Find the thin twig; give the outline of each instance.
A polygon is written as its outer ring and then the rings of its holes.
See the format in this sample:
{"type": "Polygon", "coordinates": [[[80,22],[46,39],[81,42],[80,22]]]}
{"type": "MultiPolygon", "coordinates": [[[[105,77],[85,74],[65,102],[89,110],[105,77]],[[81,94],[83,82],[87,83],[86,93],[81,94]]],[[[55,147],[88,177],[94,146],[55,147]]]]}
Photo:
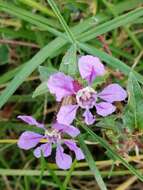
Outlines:
{"type": "Polygon", "coordinates": [[[130,177],[127,181],[126,181],[116,188],[115,190],[127,190],[125,189],[129,188],[129,186],[133,184],[137,179],[137,177],[135,176],[130,177]]]}
{"type": "MultiPolygon", "coordinates": [[[[28,81],[38,80],[39,78],[39,76],[30,76],[32,77],[27,77],[29,78],[25,79],[26,83],[28,81]]],[[[1,84],[0,87],[0,89],[2,89],[6,87],[8,87],[6,86],[10,83],[4,83],[6,84],[1,84]]]]}
{"type": "Polygon", "coordinates": [[[7,176],[3,175],[5,176],[2,176],[3,180],[5,183],[7,190],[12,190],[12,189],[8,180],[7,176]]]}
{"type": "MultiPolygon", "coordinates": [[[[0,139],[0,144],[14,144],[18,142],[18,139],[0,139]]],[[[84,142],[87,144],[92,145],[96,145],[99,143],[85,140],[84,142]]],[[[39,142],[44,143],[48,142],[48,140],[46,139],[41,139],[41,141],[39,142]]],[[[68,140],[66,139],[65,139],[63,140],[68,140]]],[[[76,139],[75,142],[77,142],[76,139]]]]}
{"type": "MultiPolygon", "coordinates": [[[[0,175],[13,176],[37,176],[41,175],[41,170],[30,169],[26,170],[22,169],[0,169],[0,175]]],[[[76,170],[78,171],[73,171],[71,175],[73,176],[82,177],[80,176],[85,177],[83,176],[90,178],[88,177],[93,176],[93,171],[88,170],[88,171],[79,170],[81,171],[76,170]]],[[[117,171],[113,171],[112,174],[113,177],[118,176],[132,175],[130,174],[132,173],[128,170],[119,170],[117,171]]],[[[67,175],[67,171],[54,170],[54,173],[59,176],[65,176],[67,175]]],[[[109,175],[109,171],[107,170],[105,171],[101,171],[102,176],[107,176],[109,175]]],[[[49,176],[51,175],[46,169],[43,174],[43,176],[49,176]]],[[[143,169],[138,169],[138,171],[142,173],[143,171],[143,169]]]]}
{"type": "MultiPolygon", "coordinates": [[[[139,163],[139,161],[142,163],[141,159],[142,160],[143,159],[143,155],[138,155],[140,156],[129,156],[126,160],[126,161],[131,162],[139,163]]],[[[109,166],[113,164],[113,160],[104,160],[102,161],[96,161],[96,165],[99,166],[109,166]]],[[[78,165],[76,167],[80,168],[78,167],[84,167],[88,166],[88,163],[86,162],[82,162],[78,163],[78,165]]],[[[118,161],[118,160],[114,162],[114,164],[118,165],[122,162],[120,161],[118,161]]]]}
{"type": "MultiPolygon", "coordinates": [[[[21,26],[21,22],[16,20],[10,19],[0,19],[0,24],[3,26],[13,26],[17,28],[20,28],[21,26]]],[[[1,18],[1,14],[0,16],[1,18]]]]}
{"type": "Polygon", "coordinates": [[[44,100],[44,104],[43,115],[43,123],[45,123],[47,110],[47,106],[48,98],[46,93],[44,100]]]}
{"type": "Polygon", "coordinates": [[[57,110],[57,105],[53,107],[46,110],[47,111],[43,114],[47,114],[46,115],[57,110]]]}
{"type": "Polygon", "coordinates": [[[133,66],[132,64],[132,69],[134,69],[139,62],[141,58],[143,55],[143,49],[135,59],[133,66]]]}
{"type": "Polygon", "coordinates": [[[9,44],[14,45],[25,46],[34,48],[38,48],[39,49],[40,48],[39,45],[33,43],[20,41],[12,40],[4,39],[0,39],[0,44],[9,44]]]}

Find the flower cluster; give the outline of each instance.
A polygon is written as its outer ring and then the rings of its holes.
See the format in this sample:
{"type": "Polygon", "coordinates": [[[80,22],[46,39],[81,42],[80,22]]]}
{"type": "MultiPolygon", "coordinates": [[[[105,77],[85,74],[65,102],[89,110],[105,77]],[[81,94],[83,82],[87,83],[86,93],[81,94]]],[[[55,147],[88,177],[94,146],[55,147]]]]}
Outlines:
{"type": "Polygon", "coordinates": [[[71,151],[74,151],[77,160],[85,159],[84,158],[84,156],[81,150],[76,144],[73,140],[71,140],[63,139],[63,134],[67,134],[72,137],[76,137],[80,132],[78,129],[71,125],[66,125],[55,122],[50,129],[46,129],[44,125],[40,123],[37,122],[33,117],[29,116],[18,116],[18,118],[22,120],[26,123],[30,125],[34,125],[41,128],[46,132],[42,135],[34,132],[28,131],[22,133],[20,137],[18,142],[18,146],[23,149],[28,150],[35,147],[34,154],[37,158],[41,157],[41,153],[45,157],[47,157],[51,155],[52,151],[52,145],[56,145],[56,162],[59,168],[64,169],[69,169],[72,163],[72,159],[71,156],[65,153],[64,154],[64,150],[61,144],[65,144],[71,151]],[[37,146],[40,142],[42,140],[46,140],[42,144],[42,145],[37,146]]]}
{"type": "Polygon", "coordinates": [[[101,92],[97,92],[92,86],[93,83],[97,76],[103,76],[106,72],[104,66],[100,61],[99,58],[88,55],[87,56],[83,56],[79,59],[78,64],[79,71],[81,78],[87,82],[87,86],[85,86],[78,81],[67,75],[61,72],[54,73],[49,79],[47,85],[50,92],[56,96],[56,100],[59,102],[68,97],[72,97],[74,99],[74,103],[62,105],[57,115],[56,122],[53,123],[50,129],[45,127],[45,125],[36,121],[33,117],[29,116],[19,116],[17,117],[30,125],[33,125],[43,129],[44,133],[43,135],[33,132],[27,131],[22,134],[19,139],[18,144],[19,147],[26,150],[36,147],[34,151],[34,155],[38,158],[42,155],[46,157],[50,156],[52,152],[52,145],[56,146],[56,162],[59,168],[63,169],[67,169],[71,167],[72,160],[71,156],[65,153],[64,152],[63,145],[67,147],[74,152],[77,160],[84,159],[84,155],[81,149],[78,147],[73,139],[71,139],[79,135],[80,133],[79,129],[75,128],[72,124],[75,118],[77,112],[80,108],[84,110],[83,115],[84,120],[87,125],[90,125],[94,123],[96,119],[95,115],[92,114],[91,109],[95,108],[97,114],[104,117],[109,115],[113,113],[116,109],[115,105],[112,104],[117,101],[122,101],[126,99],[127,95],[126,91],[119,85],[114,83],[107,86],[101,92]],[[70,139],[65,139],[64,140],[64,135],[70,136],[70,139]],[[42,139],[46,140],[41,144],[42,139]]]}
{"type": "Polygon", "coordinates": [[[88,84],[89,85],[85,87],[77,81],[72,78],[73,77],[68,76],[63,73],[59,72],[54,74],[49,78],[48,83],[48,87],[51,93],[56,95],[56,101],[60,101],[64,98],[68,96],[73,96],[76,100],[76,104],[66,105],[62,106],[57,115],[57,120],[59,123],[70,124],[72,123],[76,116],[76,113],[79,107],[85,110],[83,114],[84,119],[85,117],[85,122],[88,126],[94,123],[96,119],[94,115],[93,116],[90,110],[95,106],[97,114],[104,117],[107,116],[112,113],[116,110],[116,107],[112,104],[116,101],[122,101],[126,99],[127,95],[126,91],[119,85],[114,83],[115,84],[111,84],[106,87],[100,92],[95,91],[92,87],[93,82],[97,76],[103,76],[105,73],[105,69],[103,65],[97,57],[92,57],[94,56],[86,55],[88,56],[83,56],[79,59],[78,64],[79,70],[81,77],[81,78],[86,80],[88,84]]]}

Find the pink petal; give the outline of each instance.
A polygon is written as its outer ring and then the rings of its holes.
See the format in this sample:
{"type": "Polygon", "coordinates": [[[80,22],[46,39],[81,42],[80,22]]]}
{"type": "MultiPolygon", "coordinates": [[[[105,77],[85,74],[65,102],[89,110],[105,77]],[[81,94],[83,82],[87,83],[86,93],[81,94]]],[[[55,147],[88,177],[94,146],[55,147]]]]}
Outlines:
{"type": "Polygon", "coordinates": [[[23,133],[22,134],[19,139],[18,142],[18,147],[26,150],[30,149],[36,146],[40,141],[43,136],[39,134],[32,132],[28,131],[23,133]]]}
{"type": "Polygon", "coordinates": [[[50,77],[47,84],[50,92],[53,94],[55,94],[56,98],[57,101],[61,101],[62,99],[63,98],[67,96],[73,95],[74,93],[73,81],[74,81],[71,77],[64,74],[64,73],[59,72],[57,73],[56,73],[50,76],[50,77]]]}
{"type": "Polygon", "coordinates": [[[88,109],[86,109],[83,115],[85,118],[85,123],[88,125],[90,125],[94,123],[95,122],[95,118],[92,114],[88,109]]]}
{"type": "Polygon", "coordinates": [[[47,144],[43,144],[38,147],[34,150],[34,156],[38,158],[41,157],[41,151],[43,155],[45,157],[46,157],[50,156],[52,151],[52,145],[49,143],[45,143],[47,144]]]}
{"type": "Polygon", "coordinates": [[[127,95],[127,93],[120,85],[116,84],[112,84],[108,85],[108,86],[104,88],[102,92],[98,94],[98,98],[99,97],[104,100],[111,103],[115,101],[122,101],[126,99],[127,95]]]}
{"type": "Polygon", "coordinates": [[[59,168],[64,169],[65,169],[65,170],[70,168],[72,163],[72,159],[71,156],[67,155],[69,154],[64,153],[64,150],[62,146],[60,145],[58,145],[56,151],[56,162],[59,168]]]}
{"type": "Polygon", "coordinates": [[[99,103],[95,105],[96,107],[97,114],[98,114],[104,117],[111,114],[112,113],[116,110],[116,107],[110,103],[104,102],[100,102],[102,103],[99,103]]]}
{"type": "Polygon", "coordinates": [[[97,76],[101,76],[105,74],[105,70],[104,65],[103,65],[98,57],[96,57],[89,55],[85,55],[87,56],[83,56],[79,58],[78,64],[80,73],[82,78],[87,80],[89,84],[91,84],[97,76]]]}
{"type": "Polygon", "coordinates": [[[77,146],[75,142],[71,140],[67,140],[63,142],[68,146],[69,149],[75,152],[76,158],[77,160],[81,160],[85,158],[83,153],[81,149],[77,146]]]}
{"type": "Polygon", "coordinates": [[[59,111],[57,115],[57,119],[58,123],[59,123],[63,124],[68,125],[72,123],[76,116],[76,114],[78,107],[77,105],[64,105],[66,106],[62,106],[59,111]]]}
{"type": "Polygon", "coordinates": [[[78,130],[76,127],[75,127],[71,125],[66,125],[58,123],[54,123],[56,124],[53,124],[53,128],[57,129],[58,131],[66,133],[72,137],[75,137],[80,134],[79,128],[78,130]]]}
{"type": "Polygon", "coordinates": [[[26,123],[30,125],[34,125],[41,128],[44,128],[44,125],[36,121],[36,119],[31,116],[24,115],[20,115],[16,118],[20,119],[26,123]]]}

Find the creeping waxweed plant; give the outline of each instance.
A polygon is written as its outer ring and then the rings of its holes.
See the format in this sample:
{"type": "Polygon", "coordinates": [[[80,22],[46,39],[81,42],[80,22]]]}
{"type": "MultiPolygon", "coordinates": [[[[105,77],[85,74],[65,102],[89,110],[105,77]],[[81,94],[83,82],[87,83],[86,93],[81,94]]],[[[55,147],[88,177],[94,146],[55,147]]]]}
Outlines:
{"type": "Polygon", "coordinates": [[[6,189],[23,190],[34,189],[38,190],[51,189],[67,190],[98,189],[104,190],[119,189],[142,189],[143,175],[142,161],[143,157],[143,86],[142,44],[143,0],[128,0],[120,1],[96,0],[86,1],[24,0],[0,1],[1,16],[0,21],[0,73],[0,117],[1,129],[0,150],[0,190],[6,189]],[[13,145],[17,142],[18,149],[13,145]],[[17,120],[13,119],[17,116],[17,120]]]}
{"type": "Polygon", "coordinates": [[[30,125],[34,125],[35,126],[43,129],[43,134],[39,134],[34,132],[27,131],[21,134],[18,143],[19,148],[23,149],[28,150],[35,147],[34,152],[34,156],[38,158],[42,155],[45,157],[49,157],[52,153],[52,147],[56,149],[56,162],[59,168],[64,169],[68,169],[71,167],[72,161],[71,155],[65,153],[63,147],[67,147],[74,152],[77,160],[81,160],[84,159],[84,154],[80,148],[76,145],[75,139],[80,133],[80,129],[73,126],[74,120],[78,119],[85,123],[85,125],[94,125],[96,122],[97,115],[105,117],[111,114],[116,111],[116,107],[113,103],[119,101],[124,101],[127,97],[127,92],[119,84],[115,83],[109,84],[99,91],[94,88],[94,82],[97,77],[101,77],[106,74],[106,70],[104,66],[101,62],[99,58],[90,55],[86,55],[80,57],[78,61],[78,69],[81,76],[73,78],[69,75],[66,75],[65,73],[57,71],[50,75],[49,79],[47,79],[47,87],[51,94],[55,95],[57,102],[63,102],[67,97],[73,101],[70,101],[65,104],[62,103],[56,115],[56,120],[52,123],[50,128],[46,128],[45,124],[37,122],[32,116],[20,115],[18,118],[30,125]]]}
{"type": "Polygon", "coordinates": [[[75,152],[76,158],[77,160],[81,160],[85,158],[81,150],[72,139],[65,139],[63,138],[64,134],[68,134],[71,137],[76,137],[80,132],[78,129],[71,125],[66,125],[56,122],[52,125],[50,129],[48,129],[43,125],[45,124],[38,123],[33,117],[29,116],[19,116],[17,117],[30,125],[35,125],[35,126],[43,129],[44,130],[44,134],[43,135],[33,132],[27,131],[22,133],[22,134],[19,139],[18,144],[19,147],[26,150],[36,147],[34,151],[34,156],[38,158],[43,154],[44,157],[47,157],[51,155],[52,151],[52,146],[55,145],[56,147],[56,162],[59,168],[64,169],[69,169],[72,163],[72,159],[70,155],[64,153],[64,148],[63,150],[62,144],[65,144],[70,150],[75,152]],[[44,141],[46,142],[41,145],[37,146],[39,144],[41,140],[46,140],[44,141]]]}
{"type": "Polygon", "coordinates": [[[87,86],[84,86],[78,82],[78,80],[70,77],[61,72],[53,74],[48,81],[48,87],[51,93],[55,94],[56,95],[56,99],[57,101],[61,101],[61,99],[67,97],[67,96],[71,96],[75,97],[76,103],[77,104],[71,105],[73,104],[69,105],[62,106],[57,115],[57,121],[63,123],[68,124],[72,123],[76,116],[76,111],[77,113],[78,108],[84,109],[83,117],[85,118],[85,123],[88,125],[92,124],[95,122],[96,118],[90,111],[90,109],[96,108],[96,110],[97,114],[104,117],[109,115],[115,112],[116,108],[112,103],[116,101],[122,101],[126,99],[127,95],[126,91],[119,85],[114,83],[115,84],[111,84],[104,88],[101,92],[97,92],[92,86],[92,84],[96,78],[98,76],[102,76],[105,74],[105,70],[104,65],[100,62],[99,58],[89,55],[79,57],[78,66],[81,77],[87,81],[87,86]],[[67,115],[69,117],[64,117],[67,115]]]}

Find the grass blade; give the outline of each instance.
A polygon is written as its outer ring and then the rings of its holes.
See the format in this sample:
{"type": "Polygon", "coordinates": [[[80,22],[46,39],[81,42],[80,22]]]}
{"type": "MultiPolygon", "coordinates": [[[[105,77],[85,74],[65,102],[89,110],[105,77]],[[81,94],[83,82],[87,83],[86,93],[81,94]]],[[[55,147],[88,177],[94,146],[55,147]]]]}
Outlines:
{"type": "Polygon", "coordinates": [[[128,103],[125,109],[123,117],[124,125],[124,126],[130,130],[141,130],[143,127],[143,119],[142,114],[143,116],[143,111],[142,107],[143,105],[143,94],[142,89],[137,80],[134,74],[131,72],[129,75],[127,86],[127,90],[129,95],[128,103]]]}
{"type": "Polygon", "coordinates": [[[119,160],[120,160],[123,165],[129,169],[131,173],[138,177],[138,179],[140,179],[143,183],[143,175],[136,170],[138,169],[136,169],[127,162],[126,160],[116,153],[116,151],[112,149],[110,145],[102,138],[96,134],[91,130],[87,127],[86,127],[83,125],[81,125],[84,130],[89,134],[90,134],[95,141],[99,142],[101,146],[105,148],[110,154],[111,155],[112,155],[114,159],[119,160]]]}
{"type": "MultiPolygon", "coordinates": [[[[67,42],[66,40],[61,38],[57,38],[51,42],[37,53],[31,60],[27,62],[21,70],[15,77],[8,85],[7,87],[2,93],[0,97],[0,109],[6,103],[9,98],[23,82],[33,71],[49,57],[55,54],[56,56],[56,52],[61,48],[67,44],[67,42]],[[56,43],[56,47],[55,45],[56,43]]],[[[117,59],[112,57],[101,51],[93,47],[86,44],[80,43],[78,43],[80,47],[81,48],[91,54],[99,56],[102,60],[104,60],[110,65],[114,68],[116,68],[123,72],[124,74],[128,75],[130,68],[122,62],[117,59]]],[[[143,16],[143,10],[142,8],[133,12],[132,10],[133,15],[136,14],[136,18],[141,16],[142,14],[143,16]]],[[[101,28],[99,25],[100,29],[100,33],[98,27],[98,34],[102,34],[105,32],[109,31],[109,28],[107,27],[106,26],[106,31],[103,27],[103,24],[101,28]]],[[[143,78],[141,75],[137,74],[136,75],[137,79],[142,83],[143,83],[143,78]]],[[[92,35],[92,38],[96,37],[95,36],[92,35]]],[[[122,19],[127,19],[123,17],[122,17],[122,19]]],[[[114,22],[118,20],[114,19],[114,22]]],[[[3,5],[1,4],[0,4],[1,7],[3,5]]],[[[110,28],[110,29],[112,29],[111,25],[110,28]]],[[[109,22],[105,22],[108,23],[109,26],[109,22]]],[[[117,27],[120,25],[116,25],[117,27]]],[[[118,21],[121,22],[121,20],[118,21]]],[[[80,26],[76,27],[79,28],[79,27],[80,26]]]]}
{"type": "Polygon", "coordinates": [[[21,0],[17,0],[19,1],[20,1],[20,2],[35,8],[40,11],[48,15],[48,16],[55,17],[55,15],[49,8],[44,6],[39,3],[36,2],[32,0],[23,0],[25,1],[21,0]]]}
{"type": "MultiPolygon", "coordinates": [[[[4,175],[7,176],[30,176],[34,177],[35,176],[39,176],[41,172],[40,170],[37,170],[33,169],[35,170],[26,169],[28,170],[24,169],[0,169],[0,176],[4,175]]],[[[76,171],[74,171],[72,172],[72,176],[82,177],[86,177],[86,178],[90,176],[91,177],[93,176],[93,172],[92,172],[89,170],[86,171],[80,170],[76,171]]],[[[116,176],[123,176],[132,174],[132,172],[128,170],[119,170],[117,171],[113,171],[111,175],[111,176],[115,177],[116,176]]],[[[66,176],[67,174],[67,172],[65,171],[61,171],[55,170],[57,171],[54,171],[56,175],[61,176],[66,176]]],[[[109,171],[108,170],[106,171],[101,171],[101,173],[103,177],[107,177],[109,175],[109,171]]],[[[50,176],[50,173],[46,171],[45,171],[43,175],[44,176],[50,176]]],[[[143,170],[143,169],[139,169],[139,170],[142,174],[143,170]]]]}
{"type": "Polygon", "coordinates": [[[44,171],[46,167],[45,158],[44,159],[43,154],[41,151],[42,155],[41,153],[40,163],[41,167],[41,171],[38,182],[36,190],[40,190],[40,186],[41,186],[42,179],[44,172],[44,171]]]}
{"type": "Polygon", "coordinates": [[[74,43],[72,44],[76,43],[75,39],[73,35],[73,34],[65,21],[60,12],[55,2],[53,1],[55,0],[47,0],[49,4],[53,10],[55,14],[58,18],[66,33],[69,39],[70,42],[71,40],[71,43],[74,43]]]}
{"type": "Polygon", "coordinates": [[[71,167],[67,173],[67,174],[64,181],[63,185],[66,190],[67,188],[67,186],[71,178],[72,172],[73,172],[77,162],[75,159],[74,162],[73,162],[71,167]]]}
{"type": "Polygon", "coordinates": [[[129,12],[129,13],[121,15],[122,16],[118,16],[118,17],[111,20],[102,24],[97,28],[98,27],[92,27],[94,28],[86,32],[81,35],[80,35],[78,39],[82,39],[80,40],[84,42],[91,40],[97,36],[112,30],[121,26],[124,26],[131,23],[143,15],[143,8],[141,7],[129,12]]]}
{"type": "Polygon", "coordinates": [[[60,189],[61,190],[66,190],[62,184],[62,183],[54,171],[54,169],[53,171],[47,163],[49,172],[56,184],[58,184],[58,186],[60,189]]]}
{"type": "Polygon", "coordinates": [[[85,157],[88,163],[90,168],[93,173],[97,183],[98,183],[99,186],[101,190],[107,190],[106,186],[98,169],[96,166],[95,162],[88,148],[84,142],[84,141],[81,135],[80,134],[79,141],[80,145],[83,151],[84,151],[85,157]]]}
{"type": "Polygon", "coordinates": [[[31,60],[27,62],[24,66],[14,78],[8,85],[6,89],[5,89],[0,97],[0,109],[6,103],[8,99],[15,91],[23,82],[39,65],[45,61],[45,59],[55,52],[55,54],[58,49],[60,49],[64,44],[65,46],[66,42],[67,41],[59,39],[56,39],[50,43],[38,52],[31,60]],[[55,45],[56,43],[56,47],[55,45]]]}
{"type": "Polygon", "coordinates": [[[53,25],[51,28],[51,23],[47,18],[37,15],[33,15],[33,14],[29,12],[24,9],[17,7],[10,3],[0,3],[0,10],[7,12],[10,14],[14,15],[21,19],[28,21],[28,22],[33,24],[39,27],[39,28],[43,28],[43,29],[48,31],[52,34],[56,35],[57,36],[62,36],[64,39],[64,35],[60,32],[57,30],[53,28],[53,25]]]}

